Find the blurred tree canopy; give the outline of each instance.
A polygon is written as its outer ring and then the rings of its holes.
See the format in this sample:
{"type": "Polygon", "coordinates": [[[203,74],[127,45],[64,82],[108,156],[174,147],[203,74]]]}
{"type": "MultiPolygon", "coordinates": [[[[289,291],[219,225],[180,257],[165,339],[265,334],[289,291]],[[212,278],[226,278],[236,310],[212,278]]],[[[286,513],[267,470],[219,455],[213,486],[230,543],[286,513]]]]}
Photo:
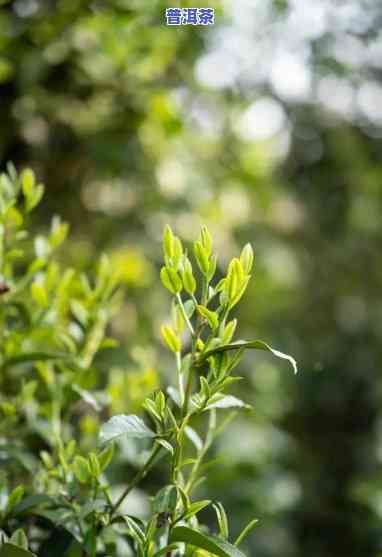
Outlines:
{"type": "MultiPolygon", "coordinates": [[[[72,225],[71,243],[63,258],[89,269],[98,251],[110,252],[128,289],[124,305],[111,327],[122,341],[118,351],[106,351],[100,362],[105,374],[98,386],[107,385],[115,411],[133,409],[158,383],[156,370],[165,357],[158,343],[152,348],[166,306],[156,288],[162,225],[168,221],[184,237],[190,239],[203,221],[214,231],[222,261],[228,261],[242,241],[251,241],[257,253],[255,279],[240,312],[247,330],[270,338],[298,359],[301,374],[293,379],[265,356],[247,360],[248,389],[243,394],[256,408],[251,427],[244,421],[228,430],[221,443],[222,470],[208,485],[227,505],[237,526],[255,514],[261,522],[249,541],[248,554],[260,557],[288,556],[333,557],[376,557],[382,552],[381,429],[381,268],[379,255],[382,238],[381,142],[382,138],[382,4],[369,0],[214,1],[216,24],[213,28],[165,26],[164,11],[168,3],[152,0],[58,0],[2,0],[0,10],[0,155],[3,164],[10,159],[18,166],[31,165],[47,186],[47,195],[34,226],[47,227],[52,213],[59,212],[72,225]]],[[[92,416],[82,426],[91,435],[96,430],[92,416]]],[[[182,6],[205,6],[206,2],[183,2],[182,6]]]]}

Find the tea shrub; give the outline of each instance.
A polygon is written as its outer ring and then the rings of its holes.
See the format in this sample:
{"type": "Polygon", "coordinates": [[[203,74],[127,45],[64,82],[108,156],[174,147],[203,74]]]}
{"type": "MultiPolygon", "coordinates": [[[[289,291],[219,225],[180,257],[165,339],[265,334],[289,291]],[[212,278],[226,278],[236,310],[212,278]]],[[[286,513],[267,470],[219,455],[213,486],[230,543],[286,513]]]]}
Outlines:
{"type": "Polygon", "coordinates": [[[94,360],[99,351],[114,344],[106,335],[106,327],[119,301],[118,275],[106,256],[102,256],[94,276],[89,277],[75,269],[63,269],[55,253],[65,240],[69,226],[54,217],[48,234],[29,238],[27,231],[29,215],[41,200],[44,189],[29,168],[18,175],[11,164],[0,178],[0,386],[0,483],[0,557],[57,556],[124,556],[153,557],[200,556],[241,557],[239,546],[257,523],[252,520],[235,540],[230,539],[229,515],[220,502],[196,498],[197,489],[203,479],[210,447],[237,412],[249,406],[230,393],[231,386],[242,378],[233,374],[246,350],[265,350],[280,358],[288,359],[296,372],[295,360],[258,340],[233,340],[238,322],[230,315],[244,294],[252,273],[254,254],[249,244],[230,262],[225,276],[216,281],[217,258],[213,251],[212,239],[206,227],[202,227],[200,237],[194,244],[192,257],[167,225],[163,238],[164,264],[160,273],[161,281],[171,295],[171,320],[161,327],[163,342],[174,355],[174,382],[165,390],[157,389],[144,401],[141,415],[108,415],[110,411],[105,391],[95,389],[94,360]],[[151,515],[144,520],[124,511],[128,496],[162,458],[167,468],[162,487],[151,499],[151,515]],[[107,468],[128,444],[137,451],[136,472],[118,496],[113,494],[114,481],[107,468]],[[96,415],[104,422],[100,429],[98,445],[89,446],[79,428],[80,420],[90,414],[96,415]],[[214,535],[200,520],[201,511],[210,506],[217,518],[214,535]]]}

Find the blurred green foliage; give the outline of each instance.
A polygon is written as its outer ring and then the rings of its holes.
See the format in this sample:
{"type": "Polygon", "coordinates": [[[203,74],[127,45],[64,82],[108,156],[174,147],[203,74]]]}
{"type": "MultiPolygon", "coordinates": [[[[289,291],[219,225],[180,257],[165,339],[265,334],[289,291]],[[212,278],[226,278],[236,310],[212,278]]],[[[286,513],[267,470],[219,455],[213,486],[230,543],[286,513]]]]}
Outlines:
{"type": "MultiPolygon", "coordinates": [[[[245,330],[258,331],[297,357],[302,373],[295,379],[280,373],[267,356],[246,359],[249,388],[240,395],[257,409],[252,424],[233,424],[222,440],[222,468],[213,475],[209,487],[231,512],[236,530],[252,516],[260,518],[259,526],[249,540],[249,554],[260,556],[362,557],[381,553],[381,401],[379,371],[381,357],[380,246],[382,237],[380,31],[381,9],[379,3],[347,0],[343,2],[211,2],[217,10],[215,29],[165,27],[163,13],[168,3],[137,1],[51,2],[40,0],[2,2],[0,48],[0,151],[2,161],[14,160],[17,166],[31,165],[48,190],[33,225],[46,235],[52,213],[59,213],[71,223],[73,233],[62,258],[70,265],[89,271],[97,254],[105,250],[118,265],[128,293],[110,327],[121,342],[120,349],[98,356],[102,377],[118,409],[133,410],[157,382],[159,345],[148,348],[149,339],[157,337],[165,308],[164,298],[154,289],[162,226],[169,221],[182,237],[191,239],[201,223],[207,223],[215,236],[221,261],[226,263],[241,243],[252,242],[258,255],[255,279],[239,312],[245,330]],[[158,321],[149,319],[154,310],[158,321]]],[[[97,415],[84,415],[80,424],[90,437],[97,428],[97,415]]]]}

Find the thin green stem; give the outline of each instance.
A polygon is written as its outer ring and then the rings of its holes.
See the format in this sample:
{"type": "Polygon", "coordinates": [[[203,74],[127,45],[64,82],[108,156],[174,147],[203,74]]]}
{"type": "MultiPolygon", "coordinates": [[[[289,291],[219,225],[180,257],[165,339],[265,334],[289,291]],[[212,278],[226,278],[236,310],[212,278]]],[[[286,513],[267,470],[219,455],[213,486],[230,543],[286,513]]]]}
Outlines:
{"type": "Polygon", "coordinates": [[[191,334],[193,337],[195,334],[195,332],[193,327],[188,317],[185,309],[183,303],[182,299],[179,293],[176,296],[179,306],[181,310],[182,315],[191,334]]]}
{"type": "Polygon", "coordinates": [[[176,355],[177,371],[178,377],[178,381],[180,400],[180,404],[183,405],[185,400],[184,386],[183,383],[183,375],[181,367],[181,354],[180,352],[176,352],[175,357],[176,355]]]}

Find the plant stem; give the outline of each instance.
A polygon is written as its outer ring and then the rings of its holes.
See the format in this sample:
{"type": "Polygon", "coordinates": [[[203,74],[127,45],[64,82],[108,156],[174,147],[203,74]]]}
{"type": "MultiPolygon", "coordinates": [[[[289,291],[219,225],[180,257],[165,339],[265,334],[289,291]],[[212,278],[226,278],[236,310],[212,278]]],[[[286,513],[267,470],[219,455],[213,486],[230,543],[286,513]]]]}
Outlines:
{"type": "Polygon", "coordinates": [[[189,329],[192,336],[196,335],[193,327],[187,315],[184,307],[183,302],[179,293],[176,296],[179,306],[181,310],[182,315],[189,329]]]}
{"type": "Polygon", "coordinates": [[[191,364],[188,374],[188,376],[186,388],[185,393],[182,410],[182,415],[185,417],[188,411],[189,401],[191,396],[192,388],[194,373],[195,369],[193,365],[191,364]]]}
{"type": "Polygon", "coordinates": [[[143,467],[138,472],[134,477],[130,484],[126,488],[119,498],[113,506],[111,512],[111,517],[115,514],[118,509],[127,496],[139,483],[146,475],[153,465],[156,458],[162,448],[160,444],[154,446],[148,459],[143,467]]]}

